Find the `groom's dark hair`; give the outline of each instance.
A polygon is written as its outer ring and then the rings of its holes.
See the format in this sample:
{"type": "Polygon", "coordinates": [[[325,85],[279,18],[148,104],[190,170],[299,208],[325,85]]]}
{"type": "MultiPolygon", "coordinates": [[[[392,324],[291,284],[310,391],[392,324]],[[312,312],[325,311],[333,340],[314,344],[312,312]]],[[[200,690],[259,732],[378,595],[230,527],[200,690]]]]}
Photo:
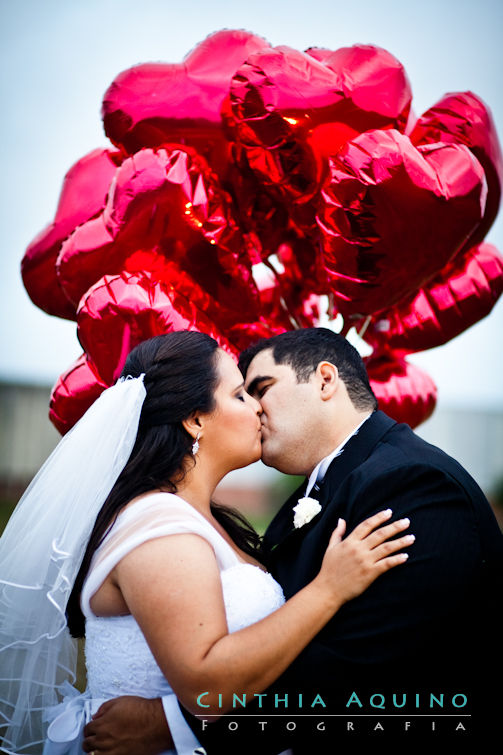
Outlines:
{"type": "Polygon", "coordinates": [[[308,328],[286,332],[267,339],[262,339],[242,352],[239,359],[239,367],[244,377],[253,358],[262,351],[270,349],[275,363],[287,365],[293,369],[299,382],[307,382],[321,361],[329,361],[337,367],[340,377],[344,383],[351,401],[357,410],[377,409],[377,400],[370,385],[366,369],[362,359],[358,352],[346,338],[326,328],[308,328]]]}

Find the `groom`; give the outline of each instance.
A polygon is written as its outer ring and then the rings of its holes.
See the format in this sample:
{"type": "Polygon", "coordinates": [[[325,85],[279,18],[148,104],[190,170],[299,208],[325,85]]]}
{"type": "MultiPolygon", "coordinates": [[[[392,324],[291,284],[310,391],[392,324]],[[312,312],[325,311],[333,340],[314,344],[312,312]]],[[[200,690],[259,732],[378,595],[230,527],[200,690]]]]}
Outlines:
{"type": "MultiPolygon", "coordinates": [[[[407,564],[382,575],[365,593],[344,606],[260,701],[208,725],[186,717],[208,755],[226,753],[275,753],[292,746],[295,754],[315,751],[346,737],[406,735],[433,737],[482,735],[491,722],[491,701],[483,685],[484,675],[495,671],[497,624],[493,609],[500,597],[503,568],[503,539],[485,497],[469,474],[454,460],[378,410],[362,360],[346,339],[320,327],[285,333],[252,346],[241,355],[240,366],[245,377],[245,388],[262,403],[262,461],[285,473],[303,475],[307,478],[279,511],[265,534],[267,565],[289,598],[316,576],[329,538],[340,516],[347,521],[347,533],[368,516],[389,507],[396,519],[409,516],[416,539],[407,564]],[[322,509],[305,525],[295,528],[293,508],[302,497],[317,498],[322,509]],[[238,731],[229,732],[228,720],[238,721],[238,731]]],[[[155,753],[172,746],[160,701],[120,698],[106,703],[103,714],[87,726],[85,751],[155,753]]],[[[167,717],[177,740],[186,722],[171,711],[167,717]]]]}

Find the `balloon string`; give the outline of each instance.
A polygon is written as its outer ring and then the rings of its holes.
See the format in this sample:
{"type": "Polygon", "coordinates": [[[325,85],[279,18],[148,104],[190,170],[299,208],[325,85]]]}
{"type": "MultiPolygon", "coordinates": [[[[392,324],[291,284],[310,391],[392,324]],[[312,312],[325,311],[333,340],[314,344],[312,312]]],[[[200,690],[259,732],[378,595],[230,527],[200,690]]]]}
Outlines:
{"type": "Polygon", "coordinates": [[[269,258],[267,258],[263,260],[263,264],[270,270],[271,270],[277,280],[279,281],[279,277],[278,272],[274,266],[271,262],[269,258]]]}
{"type": "Polygon", "coordinates": [[[288,308],[288,306],[286,302],[282,296],[280,296],[279,299],[280,303],[285,311],[294,329],[301,329],[301,326],[291,313],[288,308]]]}
{"type": "MultiPolygon", "coordinates": [[[[295,318],[290,311],[286,302],[284,298],[280,294],[279,298],[279,302],[289,318],[290,322],[294,329],[301,329],[301,325],[295,318]]],[[[279,286],[280,282],[280,278],[278,272],[267,257],[263,262],[266,267],[272,272],[279,286]]]]}
{"type": "Polygon", "coordinates": [[[328,294],[328,316],[330,320],[335,319],[335,297],[333,293],[332,292],[328,294]]]}
{"type": "Polygon", "coordinates": [[[269,269],[276,279],[277,280],[279,281],[279,277],[278,272],[268,257],[263,261],[263,262],[265,266],[269,269]]]}
{"type": "Polygon", "coordinates": [[[363,338],[365,334],[372,319],[372,315],[368,315],[361,329],[358,334],[359,338],[363,338]]]}

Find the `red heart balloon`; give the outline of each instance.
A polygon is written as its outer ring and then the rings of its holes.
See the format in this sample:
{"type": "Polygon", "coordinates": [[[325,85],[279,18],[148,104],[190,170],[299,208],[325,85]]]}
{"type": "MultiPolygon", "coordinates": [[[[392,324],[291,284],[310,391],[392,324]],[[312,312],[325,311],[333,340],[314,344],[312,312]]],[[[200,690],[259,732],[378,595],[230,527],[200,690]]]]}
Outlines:
{"type": "Polygon", "coordinates": [[[419,291],[411,301],[406,302],[383,314],[371,324],[364,337],[375,349],[385,344],[396,352],[406,353],[434,348],[447,342],[489,314],[503,290],[503,259],[494,246],[484,243],[459,255],[419,291]]]}
{"type": "Polygon", "coordinates": [[[486,184],[482,167],[465,146],[439,144],[414,147],[408,137],[394,130],[366,132],[346,145],[330,162],[331,175],[322,192],[318,220],[326,268],[338,306],[344,315],[371,314],[386,309],[413,293],[454,257],[479,222],[484,211],[486,184]]]}
{"type": "Polygon", "coordinates": [[[195,330],[204,332],[216,339],[222,347],[234,356],[237,350],[233,349],[206,315],[167,284],[152,280],[149,275],[138,273],[123,273],[116,276],[105,276],[92,287],[81,301],[77,315],[79,340],[105,382],[111,385],[119,377],[128,354],[137,344],[153,336],[177,330],[195,330]]]}
{"type": "Polygon", "coordinates": [[[503,176],[503,158],[495,125],[490,110],[481,99],[471,92],[461,92],[446,95],[419,118],[411,134],[411,141],[417,145],[427,144],[440,141],[445,143],[464,144],[471,150],[484,168],[488,186],[488,193],[485,211],[483,218],[466,243],[464,249],[469,248],[481,242],[494,222],[499,209],[503,176]]]}
{"type": "Polygon", "coordinates": [[[211,295],[201,286],[197,283],[195,279],[175,262],[168,260],[162,253],[151,250],[141,250],[131,255],[126,261],[124,267],[124,272],[140,272],[144,271],[151,276],[152,280],[156,280],[166,284],[193,303],[199,310],[207,314],[210,319],[223,332],[234,326],[236,322],[246,316],[245,308],[239,313],[234,309],[227,307],[211,295]]]}
{"type": "Polygon", "coordinates": [[[103,149],[96,149],[75,163],[65,176],[54,220],[29,245],[22,260],[21,269],[24,285],[30,297],[35,304],[49,314],[71,320],[75,320],[75,308],[65,295],[57,279],[55,265],[62,243],[75,228],[103,209],[110,183],[120,162],[119,153],[103,149]]]}
{"type": "Polygon", "coordinates": [[[403,132],[407,122],[412,98],[411,87],[403,65],[385,49],[372,45],[357,44],[350,47],[339,48],[324,59],[325,65],[337,74],[337,83],[344,95],[345,99],[352,101],[352,113],[347,118],[358,131],[371,129],[368,118],[381,118],[381,123],[376,128],[394,127],[403,132]]]}
{"type": "MultiPolygon", "coordinates": [[[[97,322],[84,323],[84,330],[92,329],[89,337],[93,339],[93,328],[112,345],[109,362],[105,364],[107,357],[105,351],[100,352],[109,381],[103,381],[87,354],[83,354],[58,380],[52,391],[49,418],[61,434],[65,434],[81,417],[105,388],[112,383],[118,370],[123,369],[117,361],[117,337],[121,338],[126,351],[141,340],[137,325],[146,338],[165,331],[169,306],[159,290],[162,284],[148,283],[143,279],[137,284],[138,276],[121,276],[122,282],[127,281],[127,287],[121,287],[121,280],[108,279],[114,297],[119,297],[117,302],[108,301],[108,309],[101,290],[98,295],[102,298],[97,322]],[[148,314],[139,317],[140,322],[134,326],[134,335],[129,331],[124,334],[128,327],[127,320],[134,318],[135,296],[139,309],[144,310],[139,300],[146,287],[150,291],[154,290],[155,303],[149,298],[149,307],[161,303],[162,311],[149,312],[153,322],[147,322],[148,314]],[[99,320],[102,315],[106,327],[103,333],[99,320]],[[143,289],[140,293],[132,288],[136,285],[143,289]]],[[[234,325],[228,329],[228,341],[236,347],[230,353],[246,348],[252,341],[282,333],[284,329],[275,327],[265,321],[260,320],[252,323],[234,325]]],[[[176,292],[176,305],[180,309],[195,311],[188,302],[196,302],[197,284],[183,279],[184,271],[178,271],[182,278],[182,285],[177,279],[176,292]],[[187,296],[187,301],[182,296],[183,291],[187,296]]],[[[198,328],[203,328],[213,336],[218,338],[223,348],[229,351],[228,342],[213,328],[208,326],[208,319],[196,311],[198,328]]],[[[179,311],[172,313],[172,329],[183,327],[186,323],[179,311]]],[[[92,294],[92,303],[96,305],[96,294],[92,294]]],[[[207,301],[212,299],[206,294],[207,301]]]]}
{"type": "Polygon", "coordinates": [[[63,435],[70,430],[108,385],[102,381],[96,370],[86,355],[84,353],[57,381],[51,393],[49,417],[59,432],[63,435]]]}
{"type": "MultiPolygon", "coordinates": [[[[231,115],[228,119],[235,132],[235,137],[246,153],[247,162],[264,186],[274,187],[288,203],[295,202],[295,212],[303,214],[302,206],[313,197],[326,173],[326,159],[356,134],[371,128],[405,128],[411,100],[410,86],[401,64],[383,49],[371,46],[357,45],[326,54],[303,53],[288,47],[261,50],[252,54],[233,76],[230,92],[231,115]]],[[[313,217],[305,209],[303,224],[308,224],[313,217]]]]}
{"type": "Polygon", "coordinates": [[[222,176],[228,168],[229,146],[223,134],[220,112],[223,101],[228,92],[231,77],[242,62],[254,51],[269,46],[264,39],[243,30],[224,30],[211,35],[201,43],[180,64],[145,64],[136,66],[119,74],[104,95],[102,112],[105,131],[113,143],[132,154],[144,147],[157,147],[169,142],[178,142],[195,147],[222,176]]]}
{"type": "Polygon", "coordinates": [[[121,153],[98,150],[77,163],[66,177],[55,220],[29,247],[22,264],[25,284],[34,301],[49,313],[75,320],[77,306],[80,338],[88,353],[56,385],[52,413],[63,431],[119,373],[127,352],[142,339],[176,328],[198,329],[215,335],[232,354],[256,338],[317,323],[329,299],[329,313],[344,315],[344,334],[361,317],[375,318],[366,335],[376,349],[369,365],[382,408],[414,425],[426,417],[434,404],[435,387],[422,373],[399,358],[405,352],[446,341],[487,313],[502,290],[501,258],[487,245],[467,251],[483,237],[497,213],[503,173],[503,159],[490,113],[482,101],[471,93],[448,95],[417,120],[411,109],[411,91],[403,66],[385,50],[367,44],[338,49],[312,48],[304,53],[286,47],[272,48],[262,39],[247,32],[227,30],[210,36],[179,64],[146,64],[122,72],[108,90],[103,101],[104,128],[121,153]],[[271,265],[276,270],[266,283],[255,284],[254,273],[271,265]]]}
{"type": "Polygon", "coordinates": [[[412,429],[425,421],[433,412],[436,404],[437,390],[435,384],[429,376],[416,366],[406,362],[390,353],[373,354],[366,362],[370,384],[378,401],[380,409],[398,422],[406,422],[412,429]]]}
{"type": "Polygon", "coordinates": [[[288,212],[288,208],[264,188],[249,166],[247,160],[246,155],[239,145],[234,145],[233,153],[234,159],[228,172],[229,184],[232,193],[234,209],[234,216],[243,232],[243,237],[254,263],[267,259],[271,254],[275,254],[278,248],[284,241],[286,236],[294,234],[298,230],[288,212]]]}
{"type": "Polygon", "coordinates": [[[153,264],[160,274],[165,259],[164,272],[166,276],[173,273],[172,263],[186,271],[221,307],[234,312],[233,321],[245,318],[254,320],[258,315],[258,295],[253,283],[250,263],[242,237],[232,217],[230,198],[217,185],[204,160],[186,147],[154,150],[146,149],[127,159],[117,172],[105,208],[99,216],[80,226],[64,244],[58,260],[58,279],[66,294],[76,305],[91,285],[104,275],[118,273],[122,270],[140,271],[153,264]]]}

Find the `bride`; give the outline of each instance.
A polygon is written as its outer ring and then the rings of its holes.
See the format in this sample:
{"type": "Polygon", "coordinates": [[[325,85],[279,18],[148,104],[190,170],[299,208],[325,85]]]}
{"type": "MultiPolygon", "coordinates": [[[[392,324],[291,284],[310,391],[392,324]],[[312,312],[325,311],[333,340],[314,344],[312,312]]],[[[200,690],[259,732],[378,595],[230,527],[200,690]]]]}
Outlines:
{"type": "Polygon", "coordinates": [[[23,496],[0,542],[0,729],[5,753],[39,752],[45,740],[44,754],[81,752],[83,726],[105,700],[127,694],[178,700],[195,715],[221,714],[230,708],[234,692],[250,699],[273,683],[345,602],[359,595],[381,574],[407,559],[400,550],[410,544],[408,537],[391,538],[407,528],[406,521],[385,524],[392,512],[384,511],[365,521],[343,540],[345,523],[341,520],[331,538],[317,578],[286,602],[279,584],[262,567],[259,537],[238,513],[211,502],[216,485],[230,471],[258,460],[261,454],[260,405],[244,391],[242,377],[233,359],[209,336],[185,330],[153,338],[137,346],[128,357],[119,383],[105,391],[71,432],[65,436],[23,496]],[[71,637],[86,637],[87,690],[81,696],[67,681],[74,680],[75,642],[71,637]],[[196,701],[204,692],[204,710],[196,701]]]}

